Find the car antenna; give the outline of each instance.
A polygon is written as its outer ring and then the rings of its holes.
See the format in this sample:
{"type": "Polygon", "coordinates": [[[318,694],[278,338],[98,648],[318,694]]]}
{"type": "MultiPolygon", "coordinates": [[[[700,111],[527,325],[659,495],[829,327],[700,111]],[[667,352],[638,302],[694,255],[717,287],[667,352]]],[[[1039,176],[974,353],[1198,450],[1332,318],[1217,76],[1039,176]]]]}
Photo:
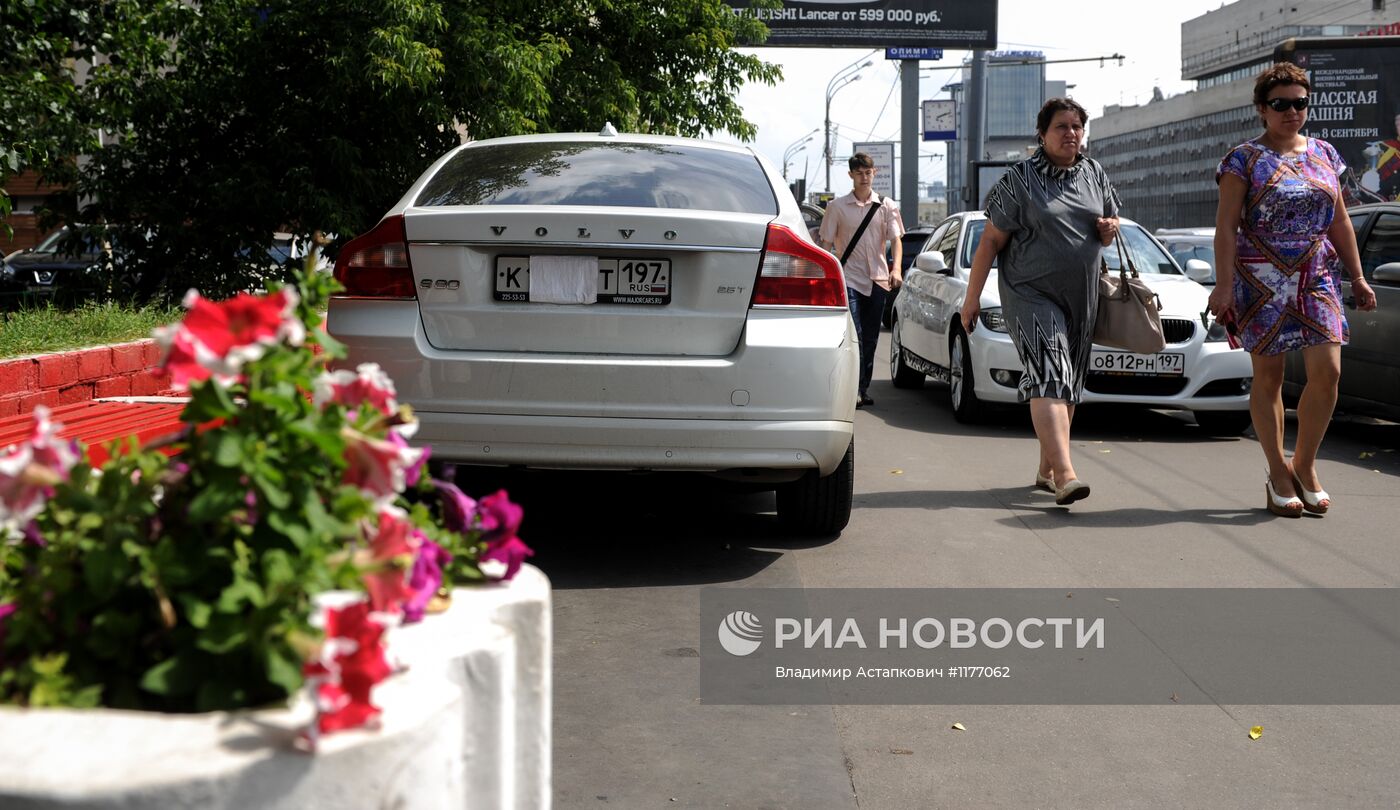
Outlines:
{"type": "Polygon", "coordinates": [[[609,137],[616,136],[618,133],[609,120],[598,133],[601,136],[609,137]]]}

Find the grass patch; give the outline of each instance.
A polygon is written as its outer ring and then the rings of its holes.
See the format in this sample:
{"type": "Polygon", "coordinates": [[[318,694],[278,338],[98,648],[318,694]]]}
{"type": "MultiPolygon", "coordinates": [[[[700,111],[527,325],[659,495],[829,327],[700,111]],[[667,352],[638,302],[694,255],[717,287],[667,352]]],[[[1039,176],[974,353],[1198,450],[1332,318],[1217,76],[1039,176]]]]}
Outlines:
{"type": "Polygon", "coordinates": [[[185,313],[179,308],[153,307],[135,307],[108,302],[104,303],[88,303],[72,309],[43,305],[0,314],[4,324],[0,326],[0,359],[90,347],[149,338],[154,327],[178,321],[185,313]]]}

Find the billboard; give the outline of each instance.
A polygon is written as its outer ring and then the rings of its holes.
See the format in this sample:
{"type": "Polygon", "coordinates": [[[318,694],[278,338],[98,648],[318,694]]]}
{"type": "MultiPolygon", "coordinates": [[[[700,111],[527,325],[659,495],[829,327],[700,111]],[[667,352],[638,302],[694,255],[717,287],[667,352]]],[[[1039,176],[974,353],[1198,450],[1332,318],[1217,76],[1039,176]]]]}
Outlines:
{"type": "Polygon", "coordinates": [[[853,154],[863,152],[871,157],[877,170],[872,183],[872,190],[883,198],[888,197],[894,197],[895,151],[895,144],[891,142],[869,142],[865,143],[853,143],[853,154]]]}
{"type": "Polygon", "coordinates": [[[967,49],[994,49],[996,45],[997,3],[993,0],[970,2],[966,0],[791,0],[778,9],[752,9],[748,0],[725,0],[736,13],[751,13],[766,24],[771,32],[764,46],[885,48],[909,47],[967,49]]]}
{"type": "Polygon", "coordinates": [[[1302,38],[1286,41],[1276,50],[1276,59],[1295,63],[1309,73],[1311,105],[1303,134],[1330,142],[1338,151],[1350,169],[1343,180],[1348,204],[1400,199],[1400,37],[1382,37],[1302,38]]]}

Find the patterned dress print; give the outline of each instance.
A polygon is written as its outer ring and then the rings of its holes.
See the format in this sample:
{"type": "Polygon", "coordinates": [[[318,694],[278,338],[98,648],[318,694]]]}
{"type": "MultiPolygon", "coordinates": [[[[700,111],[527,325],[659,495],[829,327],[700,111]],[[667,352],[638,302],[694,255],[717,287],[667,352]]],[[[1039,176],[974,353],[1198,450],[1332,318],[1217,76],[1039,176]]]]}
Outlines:
{"type": "Polygon", "coordinates": [[[1050,398],[1079,402],[1091,355],[1098,289],[1096,276],[1101,247],[1096,224],[1099,217],[1116,217],[1121,203],[1102,168],[1095,161],[1081,156],[1071,167],[1057,167],[1038,150],[1033,156],[1011,167],[988,194],[986,212],[991,223],[1011,236],[998,257],[998,289],[1007,326],[1023,366],[1017,399],[1050,398]]]}
{"type": "Polygon", "coordinates": [[[1236,272],[1233,287],[1240,342],[1251,354],[1272,355],[1320,344],[1349,342],[1349,330],[1340,299],[1341,262],[1327,235],[1340,191],[1339,176],[1347,168],[1335,149],[1327,142],[1309,138],[1304,154],[1283,156],[1255,140],[1239,145],[1228,154],[1217,169],[1217,183],[1225,172],[1243,178],[1248,185],[1237,246],[1236,272]]]}

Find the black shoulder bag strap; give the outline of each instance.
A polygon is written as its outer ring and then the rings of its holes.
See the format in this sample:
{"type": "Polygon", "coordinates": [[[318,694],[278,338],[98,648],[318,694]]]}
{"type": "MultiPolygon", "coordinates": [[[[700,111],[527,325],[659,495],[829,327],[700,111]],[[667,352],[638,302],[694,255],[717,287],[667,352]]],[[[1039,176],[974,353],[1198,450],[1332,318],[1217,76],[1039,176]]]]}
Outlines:
{"type": "Polygon", "coordinates": [[[862,222],[849,242],[841,258],[841,264],[844,266],[856,246],[864,234],[871,221],[877,212],[882,206],[882,202],[877,193],[872,192],[873,200],[871,204],[870,209],[862,222]]]}

